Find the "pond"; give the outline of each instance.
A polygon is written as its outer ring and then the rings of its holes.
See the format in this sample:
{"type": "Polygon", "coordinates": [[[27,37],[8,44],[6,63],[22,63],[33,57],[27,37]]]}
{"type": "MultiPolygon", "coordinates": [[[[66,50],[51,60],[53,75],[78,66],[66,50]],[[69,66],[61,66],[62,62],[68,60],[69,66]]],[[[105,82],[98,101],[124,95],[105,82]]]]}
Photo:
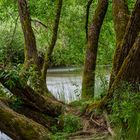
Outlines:
{"type": "MultiPolygon", "coordinates": [[[[46,82],[48,86],[48,88],[53,94],[56,98],[63,101],[67,103],[69,103],[75,100],[79,100],[81,97],[82,73],[82,68],[56,68],[54,69],[49,69],[48,71],[47,80],[46,82]]],[[[109,78],[110,66],[98,66],[97,69],[95,84],[95,97],[99,96],[100,92],[101,94],[105,89],[108,84],[109,78]]],[[[12,140],[4,134],[0,132],[0,140],[12,140]]]]}

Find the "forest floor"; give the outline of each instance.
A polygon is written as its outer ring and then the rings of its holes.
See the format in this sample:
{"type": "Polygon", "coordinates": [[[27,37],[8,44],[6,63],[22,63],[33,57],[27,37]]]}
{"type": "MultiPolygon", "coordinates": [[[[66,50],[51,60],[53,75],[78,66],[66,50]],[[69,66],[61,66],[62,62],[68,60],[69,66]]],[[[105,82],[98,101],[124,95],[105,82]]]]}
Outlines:
{"type": "Polygon", "coordinates": [[[112,128],[111,127],[108,119],[106,114],[102,115],[95,115],[94,117],[93,113],[90,117],[84,116],[81,117],[82,121],[82,126],[83,126],[79,131],[72,133],[64,135],[61,137],[60,135],[60,139],[63,140],[114,140],[115,138],[115,133],[114,133],[112,128]]]}
{"type": "Polygon", "coordinates": [[[83,118],[83,120],[84,126],[82,130],[75,133],[69,135],[68,139],[71,140],[112,140],[114,136],[114,132],[112,130],[109,124],[103,116],[91,116],[88,120],[87,118],[83,118]]]}

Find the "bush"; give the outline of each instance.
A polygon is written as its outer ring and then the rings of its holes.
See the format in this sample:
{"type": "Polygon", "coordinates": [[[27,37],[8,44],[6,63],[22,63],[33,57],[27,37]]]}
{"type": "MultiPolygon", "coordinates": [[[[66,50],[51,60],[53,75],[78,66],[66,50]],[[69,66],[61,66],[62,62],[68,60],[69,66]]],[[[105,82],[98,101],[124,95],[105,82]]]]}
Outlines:
{"type": "Polygon", "coordinates": [[[65,115],[63,119],[64,123],[63,133],[64,132],[70,133],[75,132],[81,128],[82,127],[81,120],[79,117],[72,115],[68,114],[70,115],[65,115]]]}

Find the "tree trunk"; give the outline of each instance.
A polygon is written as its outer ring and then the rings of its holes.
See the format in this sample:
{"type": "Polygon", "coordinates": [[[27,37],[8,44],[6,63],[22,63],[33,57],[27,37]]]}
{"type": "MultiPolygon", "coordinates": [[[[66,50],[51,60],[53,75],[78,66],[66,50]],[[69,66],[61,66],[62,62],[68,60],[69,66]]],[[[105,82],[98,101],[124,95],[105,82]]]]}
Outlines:
{"type": "MultiPolygon", "coordinates": [[[[126,16],[124,12],[124,17],[122,16],[123,23],[119,23],[120,20],[117,18],[119,16],[114,15],[115,17],[115,21],[114,19],[115,25],[115,27],[117,39],[117,48],[115,53],[114,58],[113,66],[110,81],[110,88],[121,67],[124,60],[128,54],[135,41],[136,38],[140,30],[140,0],[137,0],[135,7],[132,13],[129,21],[126,28],[126,31],[124,32],[127,20],[127,15],[126,16]],[[122,42],[121,39],[121,38],[123,38],[122,42]],[[123,35],[124,33],[124,37],[123,35]]],[[[124,9],[123,9],[126,13],[127,14],[127,7],[125,7],[125,2],[124,4],[124,9]]],[[[114,8],[116,5],[116,10],[117,8],[117,4],[115,0],[114,1],[114,8]]],[[[115,13],[115,7],[114,9],[114,14],[119,13],[118,10],[115,13]]],[[[120,4],[122,3],[118,1],[116,1],[120,4]]],[[[119,15],[121,15],[120,13],[119,15]]]]}
{"type": "Polygon", "coordinates": [[[116,43],[118,48],[118,44],[120,44],[122,40],[125,33],[126,28],[129,18],[129,14],[128,5],[126,1],[127,0],[113,0],[112,4],[113,8],[112,6],[113,16],[114,26],[116,34],[116,43]]]}
{"type": "MultiPolygon", "coordinates": [[[[116,91],[121,88],[123,88],[123,81],[125,84],[125,82],[129,83],[133,86],[134,85],[133,89],[132,90],[136,91],[134,92],[138,92],[140,91],[139,87],[140,83],[140,36],[139,36],[136,41],[132,48],[131,49],[128,55],[124,61],[121,68],[116,77],[111,87],[108,92],[107,96],[105,96],[102,100],[97,103],[94,103],[88,106],[86,112],[88,114],[92,112],[95,108],[100,108],[104,109],[109,102],[112,98],[114,94],[114,93],[118,93],[116,91]]],[[[109,109],[110,111],[110,108],[109,109]]]]}
{"type": "Polygon", "coordinates": [[[86,8],[86,20],[85,24],[86,38],[88,42],[88,30],[89,16],[90,8],[93,1],[94,0],[88,0],[86,8]]]}
{"type": "Polygon", "coordinates": [[[15,112],[9,108],[2,102],[0,100],[0,130],[9,136],[14,140],[24,140],[22,139],[29,140],[50,140],[50,133],[47,128],[46,128],[30,119],[26,118],[26,117],[15,112]]]}
{"type": "Polygon", "coordinates": [[[120,53],[120,43],[122,42],[125,32],[126,28],[129,18],[129,14],[128,5],[126,1],[127,0],[113,0],[112,4],[113,6],[112,11],[113,9],[113,16],[114,26],[116,34],[116,49],[114,59],[112,73],[110,79],[109,87],[111,87],[112,84],[116,75],[114,74],[117,72],[114,72],[114,68],[116,67],[116,63],[115,62],[117,54],[120,53]]]}
{"type": "Polygon", "coordinates": [[[60,20],[61,12],[63,1],[64,0],[58,0],[58,2],[57,6],[55,19],[53,29],[53,33],[51,34],[53,34],[51,39],[51,43],[49,47],[48,46],[48,50],[45,56],[45,59],[42,72],[42,77],[45,85],[46,87],[46,83],[47,71],[49,67],[50,63],[50,61],[52,54],[54,48],[57,40],[58,33],[58,29],[60,20]]]}
{"type": "Polygon", "coordinates": [[[20,21],[22,26],[23,34],[24,32],[25,45],[24,49],[25,59],[25,63],[24,61],[25,67],[29,68],[28,67],[32,64],[35,64],[37,67],[37,69],[39,65],[37,50],[36,45],[36,41],[34,33],[32,29],[31,22],[30,14],[29,12],[28,1],[26,0],[18,0],[18,8],[20,17],[20,21]]]}
{"type": "Polygon", "coordinates": [[[16,81],[12,81],[16,84],[11,87],[11,86],[7,84],[8,79],[9,80],[13,80],[9,78],[11,77],[6,77],[6,79],[3,77],[5,76],[1,77],[0,76],[0,81],[4,86],[5,87],[11,91],[11,93],[15,95],[25,102],[25,103],[41,112],[50,116],[56,117],[60,115],[63,111],[64,107],[64,104],[60,102],[53,98],[46,96],[44,98],[44,96],[37,93],[30,87],[27,85],[23,83],[21,83],[22,79],[21,81],[22,78],[19,78],[19,82],[18,80],[16,81]]]}
{"type": "Polygon", "coordinates": [[[96,61],[97,55],[98,43],[101,27],[103,23],[104,18],[107,10],[108,4],[108,0],[99,0],[97,8],[95,12],[95,15],[93,16],[93,20],[90,26],[88,36],[88,40],[86,52],[86,57],[84,67],[83,79],[82,84],[82,96],[83,98],[87,98],[94,97],[94,91],[95,77],[96,61]]]}
{"type": "Polygon", "coordinates": [[[50,131],[52,131],[52,128],[51,127],[55,125],[56,126],[58,120],[54,118],[42,113],[36,109],[32,107],[31,107],[28,105],[23,105],[23,104],[18,107],[19,108],[14,109],[12,109],[20,114],[24,115],[28,118],[31,119],[36,122],[42,125],[48,129],[50,131]]]}
{"type": "Polygon", "coordinates": [[[139,36],[136,41],[132,48],[131,49],[128,55],[124,61],[120,70],[117,75],[117,76],[112,85],[109,91],[107,96],[102,100],[101,105],[102,106],[103,106],[107,103],[107,99],[108,100],[112,97],[114,92],[119,88],[121,88],[122,82],[126,82],[130,83],[130,84],[135,87],[133,87],[133,90],[138,92],[140,89],[139,90],[140,80],[140,36],[139,36]]]}

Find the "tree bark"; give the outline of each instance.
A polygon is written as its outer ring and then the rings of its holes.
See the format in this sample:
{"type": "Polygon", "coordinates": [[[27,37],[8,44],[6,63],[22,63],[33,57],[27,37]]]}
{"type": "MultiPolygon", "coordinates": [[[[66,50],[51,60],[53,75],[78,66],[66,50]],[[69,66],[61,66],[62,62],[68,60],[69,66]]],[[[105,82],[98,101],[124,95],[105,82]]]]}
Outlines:
{"type": "Polygon", "coordinates": [[[25,102],[25,103],[41,112],[50,116],[56,117],[60,115],[63,111],[64,107],[64,104],[61,102],[60,102],[53,98],[46,96],[44,98],[44,96],[37,93],[30,87],[27,85],[23,83],[21,85],[21,81],[20,81],[22,78],[18,78],[21,79],[18,81],[19,80],[15,81],[12,82],[17,82],[12,87],[7,84],[8,79],[9,80],[13,80],[9,78],[11,77],[8,77],[4,78],[4,76],[2,77],[0,77],[0,81],[4,86],[5,87],[11,91],[11,93],[15,95],[25,102]]]}
{"type": "Polygon", "coordinates": [[[113,15],[113,18],[114,26],[116,34],[116,44],[118,48],[118,44],[120,44],[122,40],[125,33],[126,28],[129,18],[129,12],[128,5],[126,1],[127,0],[113,0],[112,4],[113,8],[112,6],[113,15]]]}
{"type": "Polygon", "coordinates": [[[48,70],[50,63],[50,61],[52,54],[54,48],[57,40],[58,33],[58,29],[60,20],[61,12],[63,1],[64,0],[58,0],[58,2],[57,6],[55,19],[53,29],[51,41],[50,46],[49,46],[46,54],[45,57],[43,68],[42,72],[42,76],[45,86],[46,84],[47,70],[48,70]]]}
{"type": "MultiPolygon", "coordinates": [[[[100,101],[96,103],[94,103],[88,106],[86,112],[88,114],[92,112],[95,108],[99,108],[102,109],[106,108],[110,100],[112,99],[113,95],[117,93],[116,91],[119,89],[123,88],[123,82],[126,83],[126,82],[131,84],[133,88],[132,90],[136,91],[134,92],[138,92],[140,91],[139,87],[140,83],[140,36],[139,36],[136,41],[132,48],[131,49],[128,55],[124,61],[121,68],[116,77],[111,87],[108,92],[107,96],[106,96],[100,101]],[[133,87],[134,86],[136,87],[133,87]]],[[[110,111],[110,108],[109,109],[110,111]]]]}
{"type": "Polygon", "coordinates": [[[131,49],[128,55],[124,61],[120,70],[117,75],[117,76],[112,85],[109,91],[107,96],[102,100],[101,105],[102,106],[107,103],[107,99],[108,100],[112,97],[114,92],[117,90],[119,89],[117,88],[122,88],[121,86],[123,82],[127,82],[131,84],[132,86],[136,86],[134,87],[133,87],[136,92],[140,91],[139,87],[140,83],[140,36],[139,36],[136,41],[135,43],[131,49]],[[139,88],[134,88],[137,87],[139,88]]]}
{"type": "MultiPolygon", "coordinates": [[[[126,13],[122,14],[125,16],[123,17],[122,15],[122,21],[124,21],[120,23],[121,17],[119,20],[117,15],[116,17],[116,14],[118,10],[115,12],[115,7],[114,9],[115,18],[114,18],[116,34],[117,38],[117,48],[114,57],[113,66],[110,81],[110,88],[121,67],[124,60],[128,54],[135,41],[136,38],[140,30],[140,0],[137,0],[136,4],[135,5],[134,9],[132,13],[129,21],[126,28],[126,30],[125,32],[125,28],[127,20],[127,14],[126,16],[127,12],[128,14],[126,5],[124,2],[123,11],[126,13]],[[123,40],[120,39],[123,38],[123,40]],[[123,35],[124,33],[124,37],[123,35]]],[[[121,4],[121,1],[119,0],[120,1],[115,2],[117,1],[114,0],[114,8],[116,5],[116,10],[117,8],[117,2],[120,4],[121,4]]]]}
{"type": "Polygon", "coordinates": [[[15,112],[8,107],[1,101],[0,102],[0,130],[9,136],[14,140],[24,140],[22,139],[31,140],[50,140],[50,133],[47,128],[46,128],[30,119],[26,118],[26,117],[15,112]]]}
{"type": "Polygon", "coordinates": [[[94,0],[88,0],[86,8],[86,20],[85,24],[86,36],[87,42],[88,40],[88,27],[89,19],[89,15],[90,7],[93,1],[94,0]]]}
{"type": "Polygon", "coordinates": [[[18,107],[19,108],[13,109],[13,110],[20,114],[24,115],[25,116],[30,119],[31,119],[36,122],[47,128],[49,131],[52,131],[52,128],[51,127],[55,125],[55,127],[58,123],[57,122],[58,120],[54,118],[42,113],[36,109],[32,107],[31,107],[28,105],[23,104],[18,107]]]}
{"type": "Polygon", "coordinates": [[[93,16],[93,20],[90,26],[88,36],[88,40],[86,52],[86,56],[85,60],[83,76],[82,87],[82,98],[87,98],[94,97],[94,91],[95,77],[96,61],[97,55],[98,43],[101,27],[103,23],[104,18],[107,10],[108,4],[108,0],[99,0],[96,11],[95,10],[95,15],[93,16]]]}
{"type": "Polygon", "coordinates": [[[20,20],[22,28],[24,34],[25,44],[24,50],[25,58],[25,63],[24,61],[25,67],[29,68],[28,67],[32,64],[35,64],[37,67],[38,69],[39,64],[37,50],[36,45],[36,41],[35,37],[31,24],[31,20],[29,11],[28,2],[27,0],[18,0],[18,7],[20,18],[20,20]]]}

